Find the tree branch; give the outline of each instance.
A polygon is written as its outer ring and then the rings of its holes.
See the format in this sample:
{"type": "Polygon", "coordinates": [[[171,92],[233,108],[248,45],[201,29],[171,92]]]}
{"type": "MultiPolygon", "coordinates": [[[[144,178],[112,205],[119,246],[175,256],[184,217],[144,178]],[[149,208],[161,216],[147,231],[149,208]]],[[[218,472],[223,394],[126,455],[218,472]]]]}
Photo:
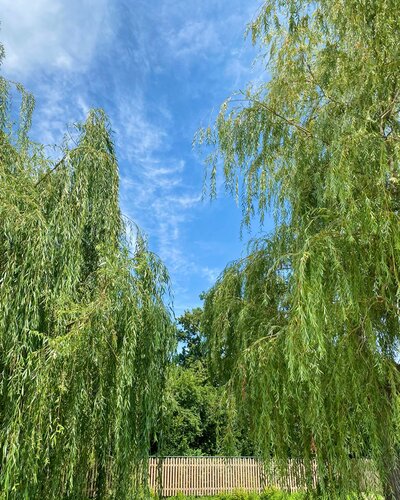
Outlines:
{"type": "MultiPolygon", "coordinates": [[[[286,117],[269,106],[263,102],[245,95],[245,99],[238,99],[230,102],[240,101],[243,102],[251,102],[265,109],[274,116],[300,131],[308,137],[315,139],[321,142],[326,146],[329,146],[330,144],[324,140],[314,135],[309,129],[305,127],[300,123],[290,118],[286,117]]],[[[242,91],[242,95],[244,95],[242,91]]]]}
{"type": "Polygon", "coordinates": [[[36,187],[45,179],[49,176],[62,164],[63,164],[66,159],[68,155],[66,155],[58,161],[52,169],[51,169],[45,174],[36,182],[35,187],[36,187]]]}

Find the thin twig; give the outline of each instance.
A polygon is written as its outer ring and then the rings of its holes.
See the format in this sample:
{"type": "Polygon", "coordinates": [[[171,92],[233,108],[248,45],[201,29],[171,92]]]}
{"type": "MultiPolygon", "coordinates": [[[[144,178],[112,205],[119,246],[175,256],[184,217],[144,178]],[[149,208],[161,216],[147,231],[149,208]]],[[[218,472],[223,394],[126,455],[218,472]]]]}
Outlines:
{"type": "Polygon", "coordinates": [[[320,90],[324,98],[333,103],[344,108],[350,107],[348,106],[350,105],[346,102],[342,102],[335,99],[330,95],[328,95],[321,85],[317,80],[311,68],[310,64],[306,61],[306,65],[309,73],[311,77],[312,81],[320,90]]]}
{"type": "Polygon", "coordinates": [[[67,157],[67,155],[66,155],[58,161],[52,169],[51,169],[36,182],[35,187],[36,187],[45,179],[50,175],[62,164],[63,164],[67,157]]]}
{"type": "Polygon", "coordinates": [[[251,102],[265,109],[276,117],[283,121],[289,125],[297,129],[310,138],[313,138],[321,142],[326,146],[330,146],[330,144],[324,140],[316,136],[308,129],[301,124],[294,120],[286,117],[275,110],[263,102],[248,96],[243,99],[239,99],[231,100],[231,102],[251,102]]]}

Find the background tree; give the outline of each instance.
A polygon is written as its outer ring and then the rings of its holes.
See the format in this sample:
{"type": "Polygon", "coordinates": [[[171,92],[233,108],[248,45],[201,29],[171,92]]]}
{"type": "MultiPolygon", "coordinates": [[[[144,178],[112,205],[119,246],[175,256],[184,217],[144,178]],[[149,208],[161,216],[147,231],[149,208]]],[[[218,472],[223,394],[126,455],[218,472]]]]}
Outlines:
{"type": "Polygon", "coordinates": [[[210,383],[207,370],[201,361],[194,361],[188,366],[174,365],[170,367],[165,399],[166,412],[165,417],[165,432],[162,451],[164,455],[186,456],[201,455],[207,456],[220,454],[219,432],[226,420],[223,406],[220,401],[221,391],[210,383]]]}
{"type": "Polygon", "coordinates": [[[150,432],[158,412],[174,333],[168,309],[163,301],[168,293],[168,274],[158,258],[151,253],[139,232],[134,243],[127,239],[127,221],[122,217],[119,206],[118,169],[108,120],[101,110],[91,111],[85,123],[76,127],[76,145],[62,147],[62,159],[55,164],[47,158],[43,147],[30,141],[28,136],[34,99],[17,84],[22,100],[19,128],[11,120],[15,113],[10,107],[10,95],[15,87],[0,77],[0,363],[1,375],[0,398],[0,495],[10,499],[35,499],[86,498],[89,483],[93,484],[98,498],[138,498],[147,485],[147,458],[150,432]]]}
{"type": "Polygon", "coordinates": [[[311,460],[318,462],[319,487],[333,495],[333,490],[342,495],[361,486],[353,458],[371,457],[379,470],[387,498],[400,498],[395,422],[398,388],[400,226],[399,222],[400,88],[399,42],[400,4],[395,0],[318,0],[266,1],[249,30],[255,43],[259,44],[270,77],[267,82],[251,86],[224,102],[214,128],[201,131],[199,141],[210,146],[211,188],[215,195],[217,166],[222,163],[227,189],[241,198],[244,224],[248,224],[257,212],[262,222],[268,209],[275,215],[275,229],[268,239],[259,242],[263,264],[256,264],[257,253],[250,255],[246,263],[230,266],[207,295],[205,307],[205,333],[211,344],[214,369],[222,370],[236,404],[252,413],[252,433],[264,456],[279,460],[283,467],[289,456],[304,458],[311,479],[311,460]]]}
{"type": "Polygon", "coordinates": [[[164,434],[161,451],[163,455],[184,455],[188,456],[197,455],[214,455],[220,453],[219,432],[220,428],[226,420],[223,403],[221,403],[221,390],[212,384],[209,377],[202,322],[203,309],[199,307],[186,311],[178,318],[177,337],[178,343],[178,351],[172,364],[169,368],[165,399],[164,427],[169,430],[164,434]]]}
{"type": "Polygon", "coordinates": [[[205,365],[206,361],[205,339],[201,325],[203,310],[199,307],[198,307],[191,310],[185,310],[182,316],[178,317],[178,333],[177,331],[178,340],[181,344],[181,350],[178,355],[178,363],[185,366],[195,361],[200,361],[205,365]]]}
{"type": "Polygon", "coordinates": [[[209,370],[209,357],[206,348],[206,339],[204,333],[202,308],[198,307],[191,310],[186,310],[182,316],[178,318],[178,338],[181,343],[179,352],[169,370],[165,399],[164,427],[168,430],[164,434],[161,453],[165,455],[184,455],[188,456],[199,455],[207,456],[228,454],[233,455],[253,455],[253,446],[245,429],[238,426],[237,420],[229,417],[235,409],[230,407],[233,402],[226,399],[220,379],[212,376],[209,370]]]}

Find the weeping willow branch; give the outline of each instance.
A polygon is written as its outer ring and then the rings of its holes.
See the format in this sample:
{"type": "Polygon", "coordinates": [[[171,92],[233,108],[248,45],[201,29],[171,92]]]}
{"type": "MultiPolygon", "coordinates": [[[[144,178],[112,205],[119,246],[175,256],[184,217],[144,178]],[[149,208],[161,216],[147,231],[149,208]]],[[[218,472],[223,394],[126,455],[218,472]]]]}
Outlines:
{"type": "MultiPolygon", "coordinates": [[[[11,128],[5,121],[0,169],[0,359],[1,374],[0,397],[0,493],[7,499],[36,499],[87,498],[90,492],[103,499],[147,498],[147,455],[160,410],[166,367],[171,355],[174,334],[169,307],[169,280],[167,271],[156,255],[148,250],[145,239],[137,228],[134,243],[130,244],[127,223],[120,213],[118,171],[109,123],[103,111],[94,109],[77,129],[79,136],[77,147],[66,149],[61,159],[53,166],[27,137],[21,144],[5,133],[11,128]]],[[[22,108],[23,121],[24,114],[33,112],[22,108]]]]}
{"type": "Polygon", "coordinates": [[[269,82],[249,86],[237,108],[234,99],[225,101],[214,125],[198,135],[199,142],[209,150],[207,160],[211,167],[211,193],[215,192],[218,167],[222,169],[226,188],[241,204],[244,224],[250,224],[253,217],[274,214],[275,230],[251,250],[247,259],[230,264],[205,297],[204,323],[214,375],[226,387],[240,424],[251,430],[251,441],[259,444],[259,454],[285,469],[289,458],[301,458],[306,464],[309,488],[313,487],[311,470],[316,461],[318,474],[318,489],[330,498],[343,498],[351,492],[361,497],[364,486],[361,464],[370,459],[379,476],[386,499],[400,498],[399,473],[399,392],[398,351],[400,339],[399,299],[400,295],[400,235],[398,174],[400,165],[398,97],[399,65],[391,64],[399,49],[400,3],[393,0],[365,4],[357,1],[272,1],[267,1],[249,29],[268,61],[269,82]]]}

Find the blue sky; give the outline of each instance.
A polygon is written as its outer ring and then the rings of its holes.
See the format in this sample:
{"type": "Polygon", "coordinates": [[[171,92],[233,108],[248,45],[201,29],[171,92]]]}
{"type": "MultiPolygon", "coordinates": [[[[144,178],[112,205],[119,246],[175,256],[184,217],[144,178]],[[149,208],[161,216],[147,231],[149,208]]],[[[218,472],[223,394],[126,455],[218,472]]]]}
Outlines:
{"type": "Polygon", "coordinates": [[[3,0],[0,14],[2,25],[0,36],[7,52],[2,71],[5,76],[23,83],[37,98],[32,133],[34,138],[50,145],[60,142],[69,124],[83,119],[90,107],[103,107],[109,116],[115,135],[121,178],[121,203],[123,212],[136,221],[147,235],[152,249],[163,259],[171,274],[176,314],[200,304],[199,294],[210,287],[228,262],[242,256],[249,234],[240,239],[240,210],[220,187],[217,201],[201,200],[204,166],[198,154],[192,147],[193,136],[198,128],[211,122],[224,99],[251,80],[260,78],[260,68],[251,66],[257,50],[244,37],[245,26],[254,17],[262,2],[258,0],[3,0]]]}

